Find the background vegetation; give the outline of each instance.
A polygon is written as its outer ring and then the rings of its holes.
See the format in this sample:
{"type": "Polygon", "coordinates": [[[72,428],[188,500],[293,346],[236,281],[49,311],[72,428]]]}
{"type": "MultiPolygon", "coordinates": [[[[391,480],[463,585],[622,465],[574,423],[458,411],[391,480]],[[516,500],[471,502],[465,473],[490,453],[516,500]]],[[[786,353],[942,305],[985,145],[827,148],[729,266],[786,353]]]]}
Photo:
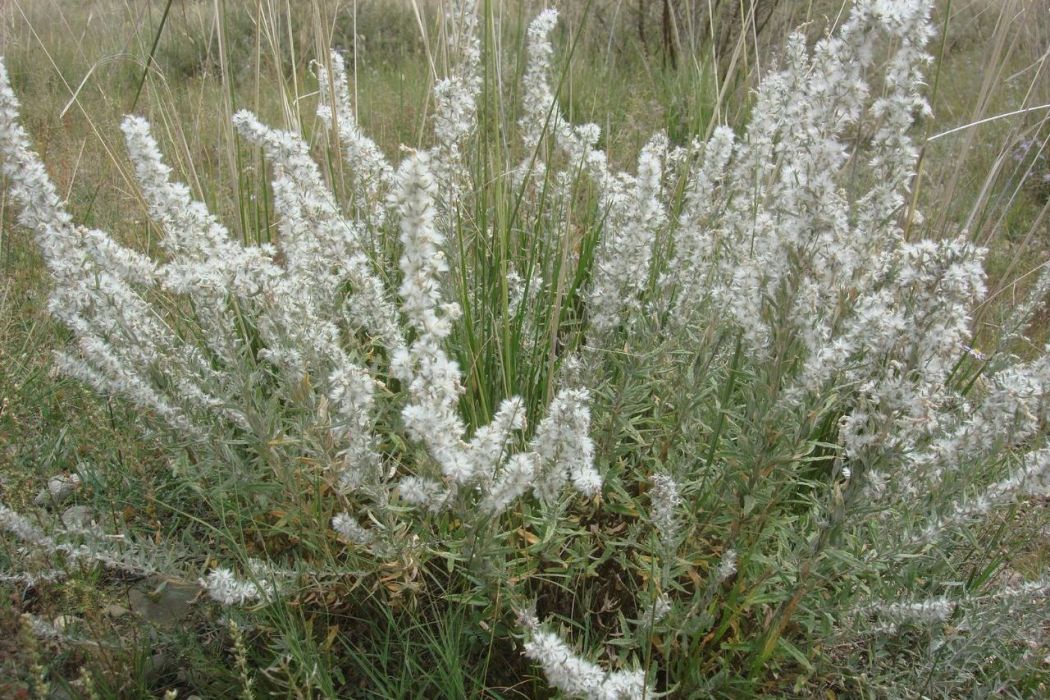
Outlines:
{"type": "MultiPolygon", "coordinates": [[[[360,124],[390,156],[403,144],[427,145],[432,83],[446,60],[435,4],[391,0],[225,1],[13,0],[3,5],[0,46],[23,106],[23,119],[75,219],[154,253],[157,245],[120,144],[119,120],[132,111],[148,117],[176,174],[244,241],[270,241],[275,227],[264,157],[234,135],[229,116],[248,107],[267,123],[305,133],[336,192],[347,192],[345,164],[330,155],[328,135],[314,115],[317,85],[311,63],[333,47],[346,51],[360,124]]],[[[87,567],[56,586],[0,583],[0,695],[147,697],[175,691],[207,697],[359,694],[376,697],[534,697],[549,692],[516,649],[495,639],[503,621],[450,576],[456,560],[342,582],[324,594],[312,588],[256,616],[239,616],[200,603],[193,582],[122,576],[87,567]],[[33,634],[32,619],[46,621],[63,636],[33,634]]],[[[1049,192],[1050,12],[1036,0],[958,0],[940,3],[929,92],[935,119],[921,125],[927,138],[915,190],[928,235],[951,237],[962,231],[991,250],[989,300],[977,322],[993,344],[1000,319],[1031,283],[1047,260],[1049,192]]],[[[800,26],[815,41],[843,17],[843,6],[830,0],[806,2],[595,2],[566,6],[558,33],[562,109],[572,122],[598,122],[612,162],[629,169],[650,133],[663,128],[675,144],[708,135],[717,124],[747,125],[750,89],[773,64],[788,30],[800,26]]],[[[46,479],[79,471],[91,479],[61,513],[75,503],[158,542],[173,542],[198,555],[221,545],[223,535],[194,520],[162,446],[141,435],[141,417],[121,401],[106,401],[52,370],[51,355],[70,335],[46,315],[47,278],[32,239],[17,227],[4,199],[0,235],[0,496],[25,511],[56,508],[37,498],[46,479]]],[[[867,648],[844,642],[799,649],[786,639],[769,674],[748,668],[778,603],[741,584],[728,594],[731,609],[691,677],[694,691],[731,695],[880,695],[903,692],[894,677],[912,664],[911,648],[927,642],[920,632],[867,648]]],[[[544,560],[546,611],[600,610],[572,632],[588,649],[614,634],[623,614],[613,601],[636,582],[610,582],[605,600],[574,600],[573,581],[605,572],[595,561],[618,560],[608,570],[645,571],[646,561],[618,561],[638,533],[589,511],[572,522],[566,551],[546,551],[525,528],[503,546],[544,560]]],[[[1046,501],[1021,502],[973,543],[972,567],[1019,583],[1042,575],[1048,563],[1046,501]]],[[[681,428],[646,401],[663,380],[641,347],[629,351],[610,389],[620,412],[598,417],[598,438],[628,433],[650,446],[681,428]]],[[[542,4],[492,1],[489,6],[487,79],[499,88],[488,104],[512,124],[524,62],[524,29],[542,4]]],[[[268,552],[297,545],[302,530],[318,523],[306,498],[299,507],[250,511],[233,495],[209,504],[251,546],[268,552]]],[[[991,658],[967,692],[1036,697],[1047,690],[1046,644],[1017,665],[1017,652],[990,644],[966,652],[991,658]]],[[[605,505],[628,520],[646,508],[645,488],[631,483],[605,505]]],[[[916,695],[937,695],[940,681],[970,660],[949,658],[932,667],[916,695]]],[[[1039,350],[1047,336],[1047,318],[1039,318],[1012,350],[1021,355],[1039,350]]],[[[737,444],[718,457],[741,462],[764,446],[737,444]]],[[[14,543],[0,539],[0,573],[13,557],[14,543]]],[[[819,611],[810,611],[791,624],[818,626],[819,611]]],[[[681,578],[710,573],[685,561],[681,578]]],[[[793,537],[787,522],[770,537],[793,537]]],[[[718,403],[718,393],[691,397],[718,403]]],[[[722,421],[717,411],[697,420],[722,421]]]]}

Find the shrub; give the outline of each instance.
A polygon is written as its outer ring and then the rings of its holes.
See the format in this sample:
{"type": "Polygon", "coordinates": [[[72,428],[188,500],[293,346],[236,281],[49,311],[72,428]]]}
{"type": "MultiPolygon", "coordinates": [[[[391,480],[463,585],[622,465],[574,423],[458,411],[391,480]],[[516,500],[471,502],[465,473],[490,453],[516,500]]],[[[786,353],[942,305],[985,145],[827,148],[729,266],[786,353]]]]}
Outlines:
{"type": "MultiPolygon", "coordinates": [[[[553,687],[572,697],[784,693],[820,683],[855,693],[925,694],[1032,688],[1044,678],[1027,655],[1046,652],[1041,626],[1047,579],[1011,581],[998,548],[1015,542],[1002,526],[1047,479],[1048,355],[1021,358],[1008,352],[1047,293],[1041,282],[1005,323],[999,345],[982,353],[972,347],[971,313],[984,297],[983,250],[960,238],[925,240],[910,188],[919,153],[910,129],[929,112],[921,92],[932,3],[922,0],[860,0],[837,32],[809,47],[799,35],[788,39],[780,68],[760,81],[746,131],[717,128],[709,140],[676,145],[659,133],[642,150],[635,173],[615,172],[599,149],[597,126],[568,124],[559,113],[550,74],[552,9],[531,23],[519,119],[492,108],[476,5],[454,4],[446,17],[452,72],[435,85],[434,145],[392,161],[356,126],[340,55],[320,69],[321,118],[342,150],[353,179],[345,201],[333,194],[300,135],[271,129],[245,111],[232,117],[241,137],[263,151],[272,169],[279,234],[272,245],[241,245],[170,173],[144,119],[129,116],[122,127],[141,192],[164,236],[158,261],[72,222],[18,120],[18,102],[0,71],[0,149],[21,224],[34,231],[54,283],[49,310],[73,332],[73,344],[54,358],[58,369],[138,409],[143,431],[162,438],[170,466],[171,513],[191,534],[160,544],[138,532],[48,523],[46,529],[2,505],[0,525],[37,555],[192,581],[272,634],[265,676],[329,694],[349,692],[338,666],[356,658],[358,676],[380,686],[371,637],[347,638],[342,655],[321,649],[309,630],[287,651],[300,611],[348,610],[396,629],[406,609],[430,621],[469,621],[455,645],[438,635],[430,647],[465,651],[443,669],[481,668],[482,682],[506,688],[530,673],[509,650],[515,639],[553,687]],[[493,122],[521,144],[489,141],[493,122]]],[[[244,637],[237,636],[239,671],[251,693],[244,637]]]]}

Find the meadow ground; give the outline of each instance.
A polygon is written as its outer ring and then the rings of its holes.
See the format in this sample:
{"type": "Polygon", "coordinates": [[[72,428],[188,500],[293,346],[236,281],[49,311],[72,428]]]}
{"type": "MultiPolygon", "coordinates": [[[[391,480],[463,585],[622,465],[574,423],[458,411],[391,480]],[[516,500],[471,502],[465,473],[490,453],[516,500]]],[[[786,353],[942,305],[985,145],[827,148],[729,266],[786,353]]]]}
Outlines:
{"type": "MultiPolygon", "coordinates": [[[[450,62],[437,4],[402,0],[226,1],[12,0],[0,6],[0,45],[27,131],[74,219],[154,257],[164,255],[122,146],[121,119],[130,112],[147,118],[174,173],[246,244],[277,240],[279,221],[270,187],[272,161],[233,130],[231,115],[248,108],[267,124],[302,133],[335,192],[350,191],[348,164],[332,153],[332,136],[317,115],[317,66],[332,46],[345,51],[358,122],[384,153],[396,161],[401,146],[430,147],[434,82],[450,62]]],[[[465,560],[428,553],[426,563],[401,561],[329,586],[310,587],[260,613],[229,615],[208,605],[192,577],[137,576],[70,562],[60,582],[20,583],[18,543],[0,537],[0,695],[12,697],[325,696],[531,697],[550,693],[541,675],[493,630],[507,631],[506,611],[475,599],[478,590],[452,577],[465,560]]],[[[293,505],[269,498],[262,484],[251,505],[213,494],[240,488],[235,480],[194,494],[162,436],[145,430],[141,410],[117,398],[102,397],[56,370],[52,353],[70,344],[72,333],[48,314],[49,277],[32,234],[20,227],[4,186],[0,206],[0,499],[16,511],[75,519],[81,506],[107,527],[168,548],[172,570],[215,567],[209,554],[236,539],[244,555],[293,551],[310,528],[326,529],[331,513],[306,496],[293,505]],[[86,482],[68,502],[40,498],[49,478],[74,473],[86,482]]],[[[1050,333],[1044,310],[1020,336],[1001,341],[1001,325],[1050,260],[1050,12],[1037,0],[944,0],[937,5],[926,91],[934,114],[912,129],[922,148],[912,189],[916,236],[945,239],[963,235],[987,249],[988,294],[972,314],[974,349],[1038,357],[1050,333]]],[[[652,132],[663,129],[675,145],[710,136],[719,124],[743,130],[750,121],[754,86],[779,63],[788,31],[799,26],[812,44],[841,23],[847,11],[838,2],[667,2],[626,3],[596,1],[565,6],[555,38],[559,106],[570,123],[597,122],[610,164],[631,170],[652,132]]],[[[1047,689],[1050,660],[1045,631],[1034,655],[980,644],[931,664],[922,687],[897,679],[913,646],[931,645],[923,630],[864,644],[821,633],[817,613],[784,624],[808,585],[778,599],[762,586],[777,576],[775,536],[756,535],[749,572],[756,584],[718,593],[729,613],[692,638],[698,669],[676,676],[689,693],[744,697],[755,693],[807,697],[982,694],[1036,697],[1047,689]],[[975,680],[960,691],[938,679],[952,675],[955,663],[975,680]]],[[[515,558],[537,555],[549,588],[536,588],[546,611],[602,610],[573,629],[577,641],[615,653],[623,611],[615,610],[616,585],[587,589],[594,599],[573,599],[575,576],[636,576],[625,586],[645,586],[655,555],[620,561],[597,553],[638,543],[634,522],[649,496],[626,482],[603,496],[616,516],[570,511],[563,549],[545,551],[527,524],[496,538],[508,552],[510,577],[531,567],[515,558]]],[[[706,413],[692,426],[670,425],[681,416],[652,403],[650,388],[665,380],[642,349],[625,346],[607,393],[614,410],[595,413],[597,449],[626,465],[631,460],[601,441],[652,446],[687,428],[714,435],[707,463],[744,461],[763,445],[715,447],[724,431],[743,436],[752,414],[706,413]]],[[[517,121],[526,53],[526,27],[543,2],[484,2],[484,127],[478,137],[490,168],[528,156],[502,128],[517,121]]],[[[973,550],[949,568],[969,586],[1044,580],[1050,559],[1045,495],[1013,502],[969,534],[973,550]]],[[[511,385],[502,363],[510,350],[477,349],[467,378],[470,426],[490,415],[499,397],[480,387],[492,375],[511,385]]],[[[721,524],[735,535],[770,517],[789,530],[792,510],[757,507],[740,493],[740,517],[721,524]]],[[[737,388],[746,372],[734,358],[696,401],[749,400],[737,388]]],[[[668,672],[672,634],[656,635],[644,662],[668,672]]],[[[311,551],[314,563],[352,568],[330,540],[311,551]]],[[[691,561],[675,578],[696,585],[714,569],[691,561]]],[[[594,192],[580,186],[570,204],[582,213],[596,207],[594,192]]],[[[546,353],[538,352],[536,381],[553,394],[546,353]]],[[[582,232],[599,227],[600,215],[583,213],[571,220],[582,232]]],[[[497,192],[493,228],[514,200],[497,192]]],[[[808,456],[818,463],[824,442],[808,456]]],[[[39,560],[42,571],[62,562],[39,560]]]]}

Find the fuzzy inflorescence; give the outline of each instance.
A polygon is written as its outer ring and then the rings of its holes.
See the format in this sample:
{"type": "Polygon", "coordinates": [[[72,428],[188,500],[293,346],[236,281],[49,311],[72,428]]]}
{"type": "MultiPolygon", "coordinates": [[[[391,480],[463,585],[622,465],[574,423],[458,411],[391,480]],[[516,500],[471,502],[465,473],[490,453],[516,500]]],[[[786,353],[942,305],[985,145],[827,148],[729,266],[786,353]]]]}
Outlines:
{"type": "MultiPolygon", "coordinates": [[[[493,602],[499,615],[548,584],[558,556],[590,547],[588,537],[617,534],[623,557],[594,550],[581,586],[601,578],[602,612],[636,620],[637,636],[623,628],[612,646],[626,650],[609,671],[528,613],[512,629],[550,685],[571,698],[637,698],[653,693],[649,659],[672,669],[678,650],[703,648],[714,636],[754,629],[762,641],[746,661],[759,667],[775,651],[793,610],[847,601],[820,614],[821,626],[843,628],[867,620],[861,635],[891,636],[917,624],[932,630],[982,602],[1046,597],[1045,582],[953,597],[946,583],[902,594],[920,576],[895,576],[934,547],[1050,482],[1048,353],[1024,360],[999,352],[993,361],[972,351],[974,308],[985,299],[984,250],[962,235],[925,241],[910,189],[920,156],[910,126],[930,113],[921,86],[932,29],[930,0],[859,0],[839,28],[810,46],[800,34],[790,37],[777,67],[757,85],[745,129],[714,125],[708,139],[677,145],[660,132],[641,149],[634,172],[617,171],[599,146],[600,128],[567,122],[551,84],[557,11],[545,10],[529,25],[517,141],[526,158],[500,177],[535,221],[550,223],[551,258],[576,269],[536,269],[527,281],[515,272],[540,266],[534,259],[506,261],[506,299],[481,304],[466,247],[487,248],[490,230],[462,230],[493,211],[471,162],[483,85],[479,2],[450,2],[444,25],[449,73],[436,81],[433,143],[390,160],[357,124],[343,58],[335,52],[318,68],[319,114],[350,168],[349,202],[336,195],[301,134],[271,128],[247,111],[232,115],[239,136],[266,154],[279,221],[272,243],[249,246],[235,239],[168,167],[145,119],[129,115],[121,129],[149,215],[163,234],[156,260],[73,222],[18,119],[19,105],[0,62],[0,154],[21,224],[34,232],[54,284],[49,307],[74,338],[54,359],[59,370],[141,410],[143,424],[171,438],[172,462],[229,466],[231,479],[261,479],[292,501],[306,482],[326,505],[311,513],[327,530],[312,549],[370,561],[390,590],[410,590],[420,551],[468,571],[471,585],[512,598],[493,602]],[[581,180],[594,192],[593,247],[569,239],[572,206],[542,208],[546,196],[564,205],[580,197],[581,180]],[[546,347],[531,339],[522,355],[544,357],[533,368],[516,357],[511,322],[543,302],[546,347]],[[863,604],[835,586],[842,568],[863,584],[863,604]],[[666,397],[660,387],[679,383],[700,397],[666,397]],[[638,390],[634,373],[673,376],[638,390]],[[499,356],[500,372],[486,374],[485,351],[499,356]],[[751,599],[763,599],[761,613],[743,620],[751,599]],[[551,272],[554,302],[539,278],[551,272]],[[652,354],[632,366],[636,347],[652,354]],[[505,331],[478,338],[479,326],[505,331]]],[[[0,504],[0,530],[49,557],[151,574],[165,569],[141,543],[118,550],[99,527],[43,526],[0,504]]],[[[283,597],[297,573],[242,556],[242,564],[200,564],[199,586],[222,605],[265,606],[283,597]]],[[[1007,329],[1016,334],[1043,300],[1033,297],[1018,308],[1007,329]]],[[[45,574],[3,574],[11,580],[47,581],[45,574]]],[[[202,467],[193,489],[215,476],[202,467]]]]}

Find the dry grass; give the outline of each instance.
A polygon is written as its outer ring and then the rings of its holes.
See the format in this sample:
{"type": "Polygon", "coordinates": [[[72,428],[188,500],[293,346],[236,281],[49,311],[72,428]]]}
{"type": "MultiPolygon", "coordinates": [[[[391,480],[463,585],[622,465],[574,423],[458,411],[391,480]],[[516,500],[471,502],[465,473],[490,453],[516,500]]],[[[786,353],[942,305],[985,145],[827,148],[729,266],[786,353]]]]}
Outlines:
{"type": "MultiPolygon", "coordinates": [[[[117,127],[123,114],[133,110],[149,118],[172,166],[233,230],[248,239],[264,236],[258,223],[265,210],[266,166],[257,153],[237,142],[228,117],[238,108],[252,108],[267,123],[303,131],[327,153],[313,107],[316,97],[310,62],[334,45],[353,55],[356,105],[363,128],[387,152],[424,141],[430,86],[441,60],[441,38],[433,17],[436,0],[342,0],[230,2],[174,1],[165,20],[166,0],[10,0],[0,6],[0,45],[22,103],[25,122],[75,218],[149,250],[154,235],[130,178],[117,127]]],[[[991,249],[992,295],[980,321],[992,328],[1046,261],[1050,250],[1050,187],[1038,183],[1039,169],[1049,162],[1050,105],[1050,13],[1040,0],[944,0],[935,77],[931,73],[935,119],[927,127],[929,136],[974,124],[929,143],[917,188],[931,230],[948,237],[963,229],[991,249]],[[1017,162],[1012,155],[1022,140],[1033,139],[1040,150],[1017,162]],[[996,119],[1000,115],[1026,109],[1030,112],[996,119]]],[[[660,127],[682,140],[724,121],[739,126],[747,119],[747,89],[756,75],[770,67],[787,28],[802,25],[811,37],[820,36],[842,16],[840,0],[775,3],[768,19],[753,12],[737,23],[736,37],[713,49],[706,42],[703,0],[674,3],[679,12],[667,46],[674,46],[674,66],[663,43],[661,2],[649,2],[644,44],[638,28],[635,2],[596,0],[586,24],[577,11],[568,12],[560,40],[565,47],[582,25],[582,37],[564,88],[564,107],[575,121],[599,121],[614,162],[627,166],[646,137],[660,127]]],[[[50,352],[67,337],[44,313],[47,281],[27,233],[9,226],[13,218],[0,199],[0,445],[0,491],[15,505],[29,502],[42,477],[68,470],[82,458],[134,465],[157,457],[132,439],[134,419],[50,372],[50,352]]],[[[524,23],[542,3],[492,2],[498,21],[489,36],[512,54],[520,49],[524,23]]],[[[62,601],[18,600],[10,608],[0,605],[0,624],[11,626],[25,607],[60,614],[62,601]]],[[[517,82],[514,64],[497,66],[509,93],[517,82]]],[[[326,173],[339,190],[344,164],[332,159],[326,173]]],[[[145,495],[129,516],[148,518],[145,495]]],[[[1046,317],[1032,337],[1045,340],[1046,317]]]]}

